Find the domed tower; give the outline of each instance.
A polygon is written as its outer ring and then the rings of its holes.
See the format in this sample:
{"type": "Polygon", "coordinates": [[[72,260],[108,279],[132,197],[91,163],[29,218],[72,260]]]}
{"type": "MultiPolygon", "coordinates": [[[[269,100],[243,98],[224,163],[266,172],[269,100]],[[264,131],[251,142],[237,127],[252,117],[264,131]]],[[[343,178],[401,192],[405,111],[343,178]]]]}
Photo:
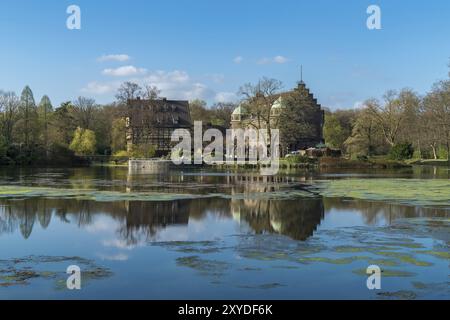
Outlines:
{"type": "Polygon", "coordinates": [[[245,126],[244,122],[247,120],[248,116],[248,112],[243,104],[241,103],[233,112],[231,116],[231,128],[234,129],[240,128],[244,128],[245,126]]]}
{"type": "Polygon", "coordinates": [[[282,113],[285,108],[284,100],[282,96],[280,94],[280,96],[274,103],[271,108],[271,117],[278,117],[282,113]]]}

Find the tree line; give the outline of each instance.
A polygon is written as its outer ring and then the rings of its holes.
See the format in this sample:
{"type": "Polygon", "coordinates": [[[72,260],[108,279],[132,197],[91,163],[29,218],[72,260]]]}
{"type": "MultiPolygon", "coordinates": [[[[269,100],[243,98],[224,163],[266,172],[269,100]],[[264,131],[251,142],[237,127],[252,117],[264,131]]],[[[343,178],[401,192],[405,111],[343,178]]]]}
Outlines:
{"type": "Polygon", "coordinates": [[[124,131],[120,126],[121,105],[117,103],[106,105],[98,105],[94,99],[79,97],[75,100],[62,103],[59,107],[55,108],[47,95],[43,96],[37,104],[30,86],[26,86],[19,96],[12,92],[0,91],[0,165],[11,164],[23,165],[36,164],[72,164],[79,160],[76,155],[110,154],[113,148],[124,148],[125,138],[121,136],[124,131]]]}
{"type": "MultiPolygon", "coordinates": [[[[160,91],[155,86],[143,86],[130,82],[125,82],[118,89],[115,102],[109,104],[101,105],[91,98],[79,97],[73,101],[64,102],[56,108],[46,94],[37,103],[30,87],[26,86],[19,96],[13,92],[0,90],[0,165],[61,164],[66,165],[75,163],[81,159],[76,156],[89,155],[128,155],[126,149],[126,101],[140,97],[147,99],[159,99],[160,91]]],[[[410,89],[386,92],[382,100],[369,99],[358,109],[327,111],[325,117],[324,136],[328,146],[341,149],[343,153],[352,157],[367,157],[388,154],[395,158],[448,159],[450,151],[450,79],[436,82],[428,93],[421,95],[410,89]]],[[[286,98],[287,111],[280,116],[277,124],[271,122],[271,107],[277,98],[283,84],[279,80],[264,78],[254,85],[248,84],[241,87],[239,92],[243,98],[242,102],[255,117],[255,123],[270,130],[273,125],[280,127],[285,141],[290,142],[289,138],[311,134],[311,129],[308,123],[309,113],[308,108],[296,108],[303,101],[302,97],[293,95],[286,98]]],[[[232,111],[237,107],[235,103],[217,103],[210,107],[202,99],[189,102],[192,121],[202,121],[206,124],[228,128],[230,124],[232,111]]]]}
{"type": "Polygon", "coordinates": [[[375,99],[368,99],[360,109],[327,111],[324,129],[324,135],[326,142],[330,147],[339,148],[351,157],[367,157],[379,155],[388,155],[394,159],[405,159],[409,158],[424,159],[448,159],[450,151],[450,80],[443,80],[435,83],[430,91],[424,95],[419,94],[411,89],[406,88],[399,91],[388,90],[381,100],[375,99]]]}
{"type": "MultiPolygon", "coordinates": [[[[126,104],[128,100],[140,97],[147,99],[159,99],[160,91],[155,86],[146,86],[142,87],[132,82],[124,82],[117,91],[116,99],[113,103],[101,105],[93,99],[81,96],[74,100],[61,103],[58,107],[54,107],[49,97],[45,94],[37,103],[30,87],[26,86],[19,96],[14,92],[0,90],[0,165],[41,165],[56,164],[67,165],[82,164],[82,156],[93,155],[111,155],[128,156],[126,144],[126,104]]],[[[191,101],[191,118],[220,126],[228,126],[234,104],[220,103],[208,108],[205,102],[199,100],[191,101]]],[[[136,145],[136,153],[141,149],[136,145]]]]}

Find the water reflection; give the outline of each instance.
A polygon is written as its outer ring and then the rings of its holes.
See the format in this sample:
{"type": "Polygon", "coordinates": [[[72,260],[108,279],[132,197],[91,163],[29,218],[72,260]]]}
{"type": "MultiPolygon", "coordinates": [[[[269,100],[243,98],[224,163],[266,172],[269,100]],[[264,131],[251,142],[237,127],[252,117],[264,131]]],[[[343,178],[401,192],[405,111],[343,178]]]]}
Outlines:
{"type": "Polygon", "coordinates": [[[245,221],[256,234],[267,233],[275,233],[285,235],[296,240],[305,240],[312,235],[324,217],[324,207],[322,198],[316,198],[312,199],[305,199],[300,201],[260,200],[231,200],[231,212],[234,218],[239,221],[245,221]]]}
{"type": "Polygon", "coordinates": [[[203,222],[209,216],[225,219],[233,220],[242,232],[249,232],[258,234],[271,233],[284,235],[296,240],[305,240],[312,236],[321,223],[334,224],[347,221],[352,213],[361,217],[364,223],[370,225],[383,223],[388,224],[399,218],[422,217],[449,217],[450,213],[446,210],[362,201],[346,201],[338,199],[320,198],[289,200],[252,200],[213,198],[147,202],[139,201],[100,202],[71,199],[52,199],[32,198],[18,201],[8,200],[0,200],[0,235],[19,231],[24,239],[28,239],[37,224],[45,231],[55,218],[58,223],[70,223],[82,228],[92,225],[96,217],[107,215],[118,223],[117,236],[128,244],[134,244],[140,241],[153,241],[162,230],[175,226],[187,227],[190,221],[203,222]],[[338,220],[329,219],[342,211],[347,214],[338,215],[338,220]]]}
{"type": "MultiPolygon", "coordinates": [[[[43,230],[47,229],[53,219],[83,227],[91,225],[97,216],[106,215],[118,222],[117,236],[131,244],[144,240],[148,241],[157,238],[160,231],[175,226],[188,226],[190,221],[204,222],[208,216],[228,219],[235,222],[241,232],[280,234],[296,240],[305,240],[312,236],[321,224],[329,227],[346,225],[357,215],[364,225],[389,224],[399,218],[424,217],[440,217],[449,216],[449,210],[357,200],[351,201],[339,198],[301,197],[289,200],[275,197],[269,199],[254,197],[254,195],[297,189],[314,178],[315,172],[302,172],[295,175],[261,176],[256,172],[196,172],[184,173],[180,171],[165,175],[130,175],[125,168],[84,168],[82,169],[47,169],[14,171],[8,174],[0,170],[0,184],[30,186],[49,186],[63,188],[92,189],[125,192],[151,192],[205,194],[211,195],[217,193],[222,196],[170,201],[124,201],[100,202],[85,200],[48,198],[0,199],[0,234],[20,232],[24,239],[28,239],[37,223],[43,230]]],[[[423,167],[413,169],[412,176],[433,175],[437,169],[423,167]]]]}

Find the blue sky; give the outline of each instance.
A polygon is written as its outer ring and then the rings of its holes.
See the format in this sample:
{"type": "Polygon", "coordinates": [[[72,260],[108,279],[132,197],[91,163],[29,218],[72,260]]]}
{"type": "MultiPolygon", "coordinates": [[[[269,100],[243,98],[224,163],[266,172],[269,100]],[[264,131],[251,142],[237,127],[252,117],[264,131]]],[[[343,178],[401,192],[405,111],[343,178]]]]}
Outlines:
{"type": "Polygon", "coordinates": [[[2,0],[0,4],[0,89],[20,92],[25,85],[30,85],[38,101],[43,94],[48,94],[55,106],[80,95],[92,97],[102,104],[113,101],[116,88],[121,82],[130,80],[157,85],[168,98],[187,99],[201,98],[211,102],[234,99],[239,86],[247,82],[254,82],[264,76],[281,80],[287,90],[294,87],[300,77],[299,66],[303,64],[305,81],[323,105],[330,108],[353,108],[369,97],[379,97],[388,89],[412,88],[420,93],[426,93],[435,81],[447,77],[450,54],[450,2],[445,0],[424,1],[388,0],[305,1],[297,0],[171,0],[157,1],[141,0],[91,1],[85,0],[55,1],[2,0]],[[370,4],[380,5],[382,12],[382,30],[368,30],[366,26],[367,15],[366,10],[370,4]],[[73,3],[81,8],[81,30],[66,29],[67,7],[73,3]]]}

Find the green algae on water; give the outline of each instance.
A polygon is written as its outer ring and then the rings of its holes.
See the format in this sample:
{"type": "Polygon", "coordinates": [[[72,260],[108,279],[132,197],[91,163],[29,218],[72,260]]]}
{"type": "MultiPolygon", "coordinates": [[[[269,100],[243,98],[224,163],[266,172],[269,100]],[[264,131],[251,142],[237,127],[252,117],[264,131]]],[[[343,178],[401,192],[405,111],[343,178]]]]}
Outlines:
{"type": "Polygon", "coordinates": [[[6,198],[10,199],[19,198],[32,198],[36,197],[49,198],[74,199],[81,200],[93,200],[99,202],[132,201],[170,201],[187,199],[204,198],[210,196],[203,195],[183,194],[148,192],[125,192],[109,191],[90,189],[68,189],[15,186],[0,186],[0,198],[6,198]]]}
{"type": "Polygon", "coordinates": [[[429,262],[415,259],[413,255],[396,252],[386,251],[375,251],[374,254],[384,256],[391,257],[397,259],[402,262],[405,263],[414,265],[424,267],[432,266],[433,264],[429,262]]]}
{"type": "MultiPolygon", "coordinates": [[[[412,277],[416,275],[415,273],[406,271],[390,269],[382,269],[382,277],[412,277]]],[[[368,275],[366,271],[368,270],[364,269],[355,269],[357,270],[353,270],[353,273],[358,275],[367,277],[368,275]]]]}
{"type": "Polygon", "coordinates": [[[427,250],[423,251],[416,251],[417,253],[429,255],[435,256],[435,257],[448,260],[450,259],[450,252],[446,251],[438,251],[430,250],[427,250]]]}
{"type": "Polygon", "coordinates": [[[229,268],[229,264],[227,262],[205,259],[203,259],[198,256],[191,256],[187,257],[182,257],[177,259],[176,261],[179,266],[187,267],[197,271],[201,274],[215,276],[220,276],[229,268]]]}
{"type": "Polygon", "coordinates": [[[423,206],[441,206],[450,207],[450,180],[438,179],[341,179],[339,180],[331,180],[315,182],[314,186],[322,196],[333,197],[351,198],[364,200],[383,201],[405,204],[423,206]]]}
{"type": "Polygon", "coordinates": [[[43,279],[55,281],[55,289],[66,289],[66,280],[67,276],[65,272],[67,264],[75,264],[80,266],[82,270],[81,274],[83,285],[92,280],[97,280],[112,276],[112,273],[109,269],[98,266],[91,260],[79,257],[47,256],[27,256],[29,257],[14,258],[6,260],[0,260],[0,287],[8,287],[22,285],[29,285],[35,279],[43,279]],[[45,269],[43,270],[42,265],[45,269]]]}
{"type": "Polygon", "coordinates": [[[382,299],[386,299],[405,300],[413,300],[417,298],[417,294],[415,292],[411,291],[403,290],[399,290],[401,291],[389,292],[383,292],[377,293],[378,298],[382,299]]]}

